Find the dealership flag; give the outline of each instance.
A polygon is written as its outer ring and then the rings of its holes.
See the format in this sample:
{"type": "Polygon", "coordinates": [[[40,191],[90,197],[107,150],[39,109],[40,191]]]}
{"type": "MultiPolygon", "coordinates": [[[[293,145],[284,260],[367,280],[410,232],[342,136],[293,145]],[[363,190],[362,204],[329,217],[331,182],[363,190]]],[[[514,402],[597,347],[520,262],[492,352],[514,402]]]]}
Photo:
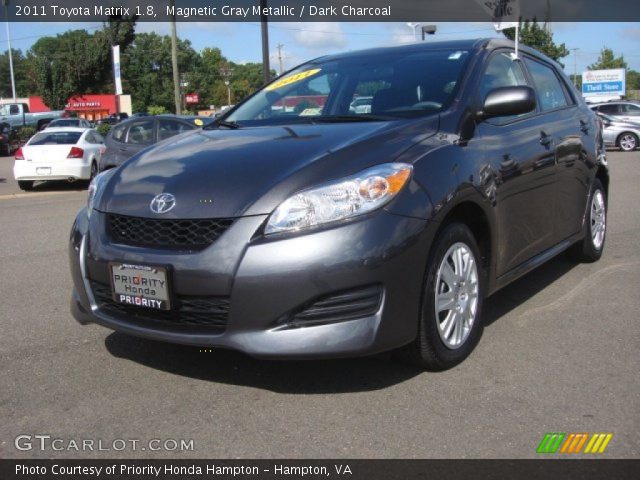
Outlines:
{"type": "Polygon", "coordinates": [[[116,44],[113,48],[113,55],[114,77],[115,89],[117,95],[123,95],[121,78],[120,57],[120,46],[116,44]]]}

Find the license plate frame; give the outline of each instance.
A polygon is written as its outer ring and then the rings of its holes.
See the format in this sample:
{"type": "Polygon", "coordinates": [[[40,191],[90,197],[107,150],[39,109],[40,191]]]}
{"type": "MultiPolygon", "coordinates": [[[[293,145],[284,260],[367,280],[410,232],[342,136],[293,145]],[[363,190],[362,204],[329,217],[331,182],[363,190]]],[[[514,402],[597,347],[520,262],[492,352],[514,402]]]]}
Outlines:
{"type": "Polygon", "coordinates": [[[164,311],[172,310],[173,301],[172,296],[172,288],[170,280],[170,268],[167,266],[163,266],[121,262],[109,262],[108,267],[113,301],[119,304],[164,311]],[[165,282],[163,287],[156,287],[165,295],[146,293],[147,289],[158,291],[151,285],[155,282],[149,282],[150,279],[161,280],[165,282]],[[144,289],[142,292],[133,292],[120,291],[124,288],[123,284],[131,287],[144,289]],[[122,276],[131,277],[126,281],[121,278],[116,280],[116,270],[122,276]],[[134,275],[137,271],[139,283],[134,283],[134,275]],[[121,295],[129,297],[128,301],[121,300],[121,295]],[[147,279],[146,284],[142,284],[143,277],[147,279]],[[136,298],[140,299],[140,303],[136,303],[136,298]],[[157,306],[158,301],[163,302],[157,306]]]}

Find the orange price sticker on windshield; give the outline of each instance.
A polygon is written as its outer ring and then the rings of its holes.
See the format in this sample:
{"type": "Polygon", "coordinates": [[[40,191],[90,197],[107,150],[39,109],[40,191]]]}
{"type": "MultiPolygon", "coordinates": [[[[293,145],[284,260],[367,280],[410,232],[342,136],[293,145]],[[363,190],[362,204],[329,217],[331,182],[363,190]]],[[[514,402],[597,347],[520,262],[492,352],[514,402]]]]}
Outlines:
{"type": "Polygon", "coordinates": [[[292,84],[314,75],[321,71],[320,67],[315,69],[309,70],[297,73],[286,77],[276,81],[265,88],[266,91],[270,91],[292,84]]]}

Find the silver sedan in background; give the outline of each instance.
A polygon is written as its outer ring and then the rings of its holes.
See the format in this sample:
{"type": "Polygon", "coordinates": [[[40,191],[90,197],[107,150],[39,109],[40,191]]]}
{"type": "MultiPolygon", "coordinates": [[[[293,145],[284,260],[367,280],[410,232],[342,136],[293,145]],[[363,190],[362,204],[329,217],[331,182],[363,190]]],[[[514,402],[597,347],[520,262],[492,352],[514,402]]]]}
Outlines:
{"type": "Polygon", "coordinates": [[[608,115],[597,113],[603,123],[603,139],[606,147],[616,147],[626,152],[633,151],[640,145],[640,123],[636,123],[625,121],[620,121],[608,115]]]}

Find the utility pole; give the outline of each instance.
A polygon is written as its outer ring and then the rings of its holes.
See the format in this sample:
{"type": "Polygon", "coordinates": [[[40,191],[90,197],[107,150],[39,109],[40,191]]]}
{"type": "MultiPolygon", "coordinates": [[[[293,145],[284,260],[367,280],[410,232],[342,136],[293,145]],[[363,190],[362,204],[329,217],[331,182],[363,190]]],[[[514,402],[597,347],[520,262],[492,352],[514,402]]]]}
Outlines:
{"type": "Polygon", "coordinates": [[[577,50],[579,50],[579,48],[575,47],[577,48],[571,48],[570,50],[574,52],[573,54],[574,60],[574,76],[573,74],[574,85],[576,88],[578,87],[577,82],[577,50]]]}
{"type": "Polygon", "coordinates": [[[232,74],[232,70],[226,62],[220,69],[220,73],[224,80],[224,83],[227,89],[227,94],[228,100],[227,107],[230,108],[231,106],[231,94],[230,79],[232,74]]]}
{"type": "MultiPolygon", "coordinates": [[[[172,65],[174,89],[174,96],[175,110],[177,115],[182,114],[181,101],[180,82],[177,57],[177,40],[176,21],[175,12],[171,18],[171,43],[172,65]]],[[[173,12],[175,11],[175,0],[171,0],[170,4],[173,12]]]]}
{"type": "Polygon", "coordinates": [[[261,18],[261,28],[262,50],[263,76],[263,81],[265,85],[271,81],[270,75],[269,48],[268,31],[268,19],[266,14],[267,4],[267,0],[260,0],[261,18]]]}
{"type": "Polygon", "coordinates": [[[281,75],[284,71],[283,60],[282,53],[281,51],[284,46],[284,45],[279,43],[277,46],[278,51],[279,69],[279,74],[281,75]]]}
{"type": "Polygon", "coordinates": [[[10,35],[9,21],[8,8],[9,0],[1,0],[4,7],[5,16],[6,24],[6,29],[8,48],[9,61],[11,82],[13,99],[13,102],[16,103],[17,101],[14,72],[13,66],[12,55],[12,51],[10,35]]]}

